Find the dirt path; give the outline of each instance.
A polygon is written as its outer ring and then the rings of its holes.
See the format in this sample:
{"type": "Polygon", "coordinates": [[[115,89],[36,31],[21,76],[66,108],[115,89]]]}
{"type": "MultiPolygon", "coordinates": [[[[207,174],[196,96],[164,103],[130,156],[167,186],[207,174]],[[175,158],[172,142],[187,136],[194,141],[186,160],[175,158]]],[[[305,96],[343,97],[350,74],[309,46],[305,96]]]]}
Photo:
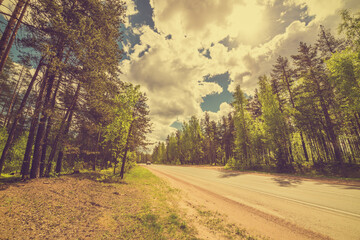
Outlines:
{"type": "MultiPolygon", "coordinates": [[[[150,169],[153,173],[169,182],[171,186],[181,190],[183,194],[183,197],[180,205],[190,213],[199,206],[203,206],[204,208],[227,216],[229,222],[239,225],[246,229],[251,235],[274,239],[331,239],[328,237],[297,226],[273,215],[257,210],[253,208],[213,193],[209,191],[189,183],[170,175],[151,169],[150,169]]],[[[219,239],[215,236],[207,236],[207,239],[219,239]]]]}

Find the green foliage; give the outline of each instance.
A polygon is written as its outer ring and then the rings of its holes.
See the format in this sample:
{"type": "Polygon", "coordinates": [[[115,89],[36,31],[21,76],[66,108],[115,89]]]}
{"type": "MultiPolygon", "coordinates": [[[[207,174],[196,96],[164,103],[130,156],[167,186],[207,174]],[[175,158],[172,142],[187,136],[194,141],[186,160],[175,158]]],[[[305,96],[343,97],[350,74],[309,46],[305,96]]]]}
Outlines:
{"type": "Polygon", "coordinates": [[[278,100],[274,94],[272,88],[268,80],[265,76],[259,79],[260,90],[259,93],[259,98],[262,105],[262,109],[263,113],[261,117],[264,123],[265,141],[266,143],[274,154],[277,161],[278,167],[282,172],[290,160],[287,148],[288,144],[287,125],[285,119],[284,113],[280,111],[279,106],[278,100]]]}
{"type": "Polygon", "coordinates": [[[26,145],[28,137],[28,132],[24,132],[16,141],[11,149],[10,153],[4,167],[4,172],[10,172],[19,171],[19,169],[21,169],[22,162],[26,147],[26,145]]]}
{"type": "Polygon", "coordinates": [[[344,51],[333,54],[331,58],[326,61],[327,66],[331,74],[332,79],[334,85],[338,91],[346,101],[348,105],[344,106],[344,109],[348,108],[352,112],[360,112],[360,60],[357,53],[348,48],[344,51]]]}
{"type": "Polygon", "coordinates": [[[235,137],[235,150],[238,163],[236,165],[242,166],[242,168],[247,168],[252,165],[251,158],[251,150],[252,152],[251,145],[252,147],[251,131],[253,127],[253,120],[246,108],[248,104],[244,94],[238,85],[234,94],[234,100],[233,105],[235,109],[234,115],[235,137]]]}
{"type": "Polygon", "coordinates": [[[116,158],[122,157],[120,156],[125,147],[129,129],[131,124],[134,119],[133,114],[135,105],[138,100],[139,96],[139,87],[134,87],[130,85],[125,88],[123,93],[116,95],[112,101],[114,105],[112,111],[114,118],[110,124],[106,126],[105,131],[103,136],[104,138],[103,143],[113,150],[116,158]]]}
{"type": "Polygon", "coordinates": [[[3,149],[7,139],[8,135],[8,134],[5,127],[0,126],[0,147],[1,153],[3,149]]]}

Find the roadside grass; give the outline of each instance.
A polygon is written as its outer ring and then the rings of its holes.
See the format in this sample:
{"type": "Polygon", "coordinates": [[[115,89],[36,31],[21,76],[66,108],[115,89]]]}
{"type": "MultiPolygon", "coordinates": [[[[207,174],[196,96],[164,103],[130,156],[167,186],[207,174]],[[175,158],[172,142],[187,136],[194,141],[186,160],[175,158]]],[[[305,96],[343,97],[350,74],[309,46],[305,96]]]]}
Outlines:
{"type": "Polygon", "coordinates": [[[197,239],[195,236],[196,232],[194,228],[189,225],[181,216],[180,210],[177,206],[176,201],[178,191],[170,187],[162,180],[157,177],[148,170],[141,167],[134,167],[125,177],[126,183],[141,191],[144,197],[145,197],[141,203],[140,211],[134,215],[128,216],[130,221],[134,224],[127,233],[127,239],[133,239],[133,237],[131,229],[139,230],[145,232],[146,239],[197,239]]]}
{"type": "Polygon", "coordinates": [[[253,236],[248,233],[246,229],[242,228],[235,224],[228,223],[225,215],[221,214],[218,212],[208,210],[203,206],[197,205],[199,206],[191,205],[197,211],[198,215],[198,221],[206,227],[215,234],[219,235],[226,239],[242,239],[246,240],[267,239],[260,236],[253,236]]]}

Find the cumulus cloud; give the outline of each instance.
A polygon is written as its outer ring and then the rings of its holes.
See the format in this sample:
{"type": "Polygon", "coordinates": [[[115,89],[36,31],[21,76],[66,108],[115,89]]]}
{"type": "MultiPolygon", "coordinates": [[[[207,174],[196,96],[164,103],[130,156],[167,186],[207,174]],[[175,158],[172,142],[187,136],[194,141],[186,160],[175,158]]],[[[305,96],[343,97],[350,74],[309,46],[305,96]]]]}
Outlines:
{"type": "MultiPolygon", "coordinates": [[[[302,4],[307,6],[308,8],[309,15],[313,15],[315,16],[317,20],[323,20],[332,15],[336,14],[338,10],[342,9],[345,5],[346,0],[300,0],[302,1],[294,0],[288,0],[284,3],[289,6],[294,5],[298,5],[302,4]]],[[[351,1],[346,1],[349,2],[351,1]]]]}
{"type": "Polygon", "coordinates": [[[223,116],[227,116],[229,113],[233,111],[233,107],[229,104],[225,102],[221,103],[219,111],[215,113],[216,112],[208,112],[209,114],[210,119],[215,121],[217,122],[221,120],[223,116]]]}
{"type": "MultiPolygon", "coordinates": [[[[236,85],[240,84],[246,93],[252,94],[258,82],[258,77],[264,74],[269,74],[276,59],[279,55],[287,57],[296,53],[300,41],[312,44],[317,37],[320,23],[331,28],[336,28],[340,20],[338,13],[341,8],[359,8],[356,0],[303,0],[299,1],[291,0],[284,1],[278,0],[204,0],[200,1],[188,0],[150,0],[154,28],[145,25],[131,29],[140,39],[138,44],[127,46],[129,57],[122,62],[121,69],[124,74],[124,79],[136,84],[140,84],[149,97],[149,104],[154,127],[153,134],[148,138],[153,141],[165,140],[166,136],[175,129],[169,126],[176,120],[181,122],[188,119],[193,115],[201,118],[204,114],[200,106],[204,96],[214,93],[222,93],[222,89],[217,83],[204,81],[206,76],[214,76],[225,72],[229,73],[230,79],[229,91],[234,91],[236,85]]],[[[227,115],[232,109],[228,103],[221,103],[219,112],[209,112],[211,119],[220,120],[223,115],[227,115]]]]}
{"type": "MultiPolygon", "coordinates": [[[[13,10],[15,7],[15,5],[13,1],[9,0],[4,0],[4,1],[0,7],[0,11],[5,13],[7,14],[11,14],[13,10]]],[[[9,19],[9,17],[5,15],[3,16],[7,19],[9,19]]]]}
{"type": "MultiPolygon", "coordinates": [[[[141,32],[140,43],[134,47],[133,52],[128,59],[123,61],[121,67],[125,80],[142,86],[142,90],[147,93],[149,99],[148,103],[150,108],[150,116],[154,124],[154,130],[150,138],[157,139],[163,139],[164,132],[168,133],[169,126],[178,119],[182,121],[192,115],[198,115],[202,113],[200,106],[204,96],[214,93],[219,93],[223,90],[217,83],[204,82],[204,76],[209,74],[210,59],[201,55],[195,45],[185,39],[179,40],[166,39],[163,35],[155,32],[147,26],[143,26],[138,30],[141,32]]],[[[214,75],[214,71],[210,71],[214,75]]]]}
{"type": "Polygon", "coordinates": [[[129,16],[134,15],[138,13],[138,9],[137,9],[136,5],[133,0],[127,0],[126,3],[126,15],[129,16]]]}
{"type": "Polygon", "coordinates": [[[286,57],[290,57],[291,55],[296,54],[300,41],[306,42],[313,45],[315,39],[316,39],[319,28],[319,24],[311,23],[306,26],[305,23],[299,21],[295,21],[287,27],[285,33],[277,35],[270,41],[258,47],[254,48],[242,57],[242,65],[230,71],[232,81],[229,87],[229,91],[234,92],[236,85],[240,84],[240,85],[246,93],[251,94],[257,86],[258,78],[259,76],[270,73],[273,65],[279,55],[286,57]]]}
{"type": "Polygon", "coordinates": [[[197,39],[197,41],[201,42],[207,45],[220,41],[228,36],[245,40],[253,40],[262,29],[266,27],[262,18],[264,9],[264,6],[260,5],[255,1],[249,0],[204,0],[200,1],[186,0],[152,0],[151,4],[154,9],[154,17],[156,26],[161,32],[171,34],[176,37],[180,37],[185,36],[197,39]]]}

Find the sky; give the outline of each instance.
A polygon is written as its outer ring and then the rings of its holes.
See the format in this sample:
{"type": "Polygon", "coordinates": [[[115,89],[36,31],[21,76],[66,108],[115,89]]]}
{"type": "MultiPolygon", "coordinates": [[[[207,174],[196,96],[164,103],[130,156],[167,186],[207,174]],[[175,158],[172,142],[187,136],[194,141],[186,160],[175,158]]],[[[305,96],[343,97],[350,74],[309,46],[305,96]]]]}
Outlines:
{"type": "Polygon", "coordinates": [[[354,13],[359,11],[360,3],[356,0],[200,0],[127,0],[128,16],[123,45],[126,55],[120,65],[124,80],[141,85],[141,90],[147,94],[153,126],[153,131],[149,137],[152,142],[164,141],[169,134],[181,126],[181,122],[188,120],[193,115],[202,118],[207,110],[211,119],[216,121],[231,111],[232,93],[239,84],[246,94],[251,95],[257,86],[258,77],[271,72],[272,66],[279,55],[289,57],[297,52],[300,41],[313,44],[317,37],[320,23],[337,35],[337,28],[340,22],[339,11],[347,8],[354,13]]]}
{"type": "MultiPolygon", "coordinates": [[[[123,31],[124,38],[121,44],[125,54],[119,66],[122,73],[121,80],[141,85],[141,90],[147,94],[153,127],[153,131],[148,137],[150,142],[164,141],[168,134],[181,127],[181,123],[194,115],[201,119],[207,110],[211,119],[217,121],[232,111],[230,104],[232,100],[232,93],[239,84],[247,95],[252,95],[257,85],[258,77],[271,72],[272,66],[279,55],[289,57],[297,52],[297,47],[301,41],[311,44],[316,40],[320,24],[331,29],[335,36],[340,22],[339,11],[347,8],[354,13],[359,11],[360,7],[358,0],[201,0],[125,0],[127,7],[127,19],[123,31]]],[[[9,4],[10,0],[4,0],[5,5],[9,4]]]]}

